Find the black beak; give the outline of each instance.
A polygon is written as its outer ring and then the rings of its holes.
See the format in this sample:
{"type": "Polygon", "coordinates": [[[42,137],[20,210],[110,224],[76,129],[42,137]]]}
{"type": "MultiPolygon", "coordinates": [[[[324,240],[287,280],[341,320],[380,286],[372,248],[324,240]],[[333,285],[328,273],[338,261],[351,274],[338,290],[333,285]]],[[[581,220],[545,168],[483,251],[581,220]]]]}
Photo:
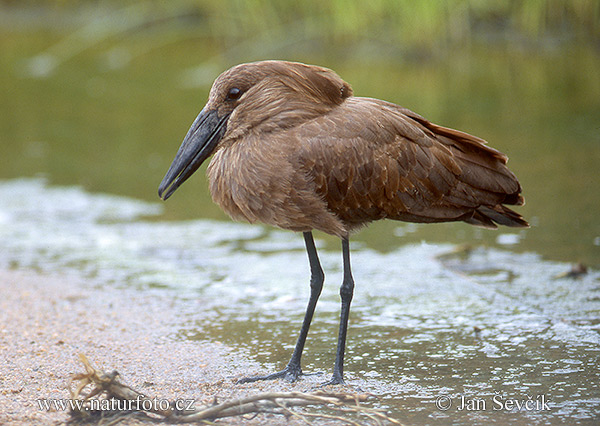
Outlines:
{"type": "Polygon", "coordinates": [[[162,181],[159,187],[158,194],[161,199],[165,200],[169,198],[177,188],[187,180],[213,152],[226,130],[226,125],[229,114],[219,117],[217,110],[207,110],[203,109],[193,123],[182,143],[170,167],[162,181]]]}

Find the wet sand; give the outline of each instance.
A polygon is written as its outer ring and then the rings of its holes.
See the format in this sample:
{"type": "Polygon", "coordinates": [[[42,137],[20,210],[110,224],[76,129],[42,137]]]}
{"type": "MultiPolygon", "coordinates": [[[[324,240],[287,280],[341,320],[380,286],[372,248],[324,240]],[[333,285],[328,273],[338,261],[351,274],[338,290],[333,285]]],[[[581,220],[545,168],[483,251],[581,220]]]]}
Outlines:
{"type": "MultiPolygon", "coordinates": [[[[74,276],[43,275],[33,272],[5,270],[0,272],[0,424],[23,425],[44,425],[62,423],[69,419],[68,413],[40,408],[38,399],[69,399],[67,385],[71,376],[85,371],[78,358],[79,353],[85,354],[94,366],[108,372],[118,370],[123,382],[148,396],[163,399],[194,399],[198,406],[212,403],[215,397],[220,401],[268,391],[312,391],[315,383],[306,379],[292,385],[278,380],[253,384],[236,385],[235,381],[241,377],[258,373],[260,367],[244,359],[243,355],[218,342],[186,341],[177,337],[178,326],[183,320],[179,314],[184,307],[176,299],[168,300],[148,292],[125,288],[103,288],[74,276]]],[[[276,416],[262,415],[250,420],[237,417],[217,422],[221,424],[273,425],[304,424],[276,416]]],[[[118,424],[140,424],[137,419],[118,424]]],[[[197,309],[201,313],[201,300],[197,309]]]]}

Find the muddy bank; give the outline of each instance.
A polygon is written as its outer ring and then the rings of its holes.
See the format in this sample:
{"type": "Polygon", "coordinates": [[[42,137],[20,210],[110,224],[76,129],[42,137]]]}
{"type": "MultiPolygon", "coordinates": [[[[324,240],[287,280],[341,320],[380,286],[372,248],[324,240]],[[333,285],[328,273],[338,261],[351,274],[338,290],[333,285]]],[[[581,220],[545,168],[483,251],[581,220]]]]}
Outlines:
{"type": "MultiPolygon", "coordinates": [[[[199,404],[210,404],[216,396],[220,400],[245,396],[262,391],[311,391],[314,385],[309,379],[292,385],[278,381],[257,384],[235,385],[237,378],[257,372],[259,367],[250,363],[230,348],[218,342],[187,341],[177,338],[177,326],[181,321],[182,312],[191,308],[176,300],[165,300],[164,294],[137,291],[125,288],[101,288],[74,276],[44,275],[31,272],[5,270],[0,272],[0,342],[1,350],[0,399],[0,424],[45,425],[68,420],[68,413],[40,407],[40,400],[69,398],[67,384],[72,374],[84,371],[76,355],[83,353],[97,366],[107,371],[118,370],[124,382],[147,395],[168,399],[194,399],[199,404]]],[[[271,416],[260,416],[252,420],[235,419],[221,422],[225,424],[290,424],[287,420],[271,416]]]]}

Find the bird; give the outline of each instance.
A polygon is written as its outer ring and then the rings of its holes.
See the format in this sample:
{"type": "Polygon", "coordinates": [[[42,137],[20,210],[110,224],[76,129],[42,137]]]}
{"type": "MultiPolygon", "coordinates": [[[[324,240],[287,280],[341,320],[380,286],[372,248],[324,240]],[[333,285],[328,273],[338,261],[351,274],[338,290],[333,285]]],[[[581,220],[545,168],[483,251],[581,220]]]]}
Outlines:
{"type": "Polygon", "coordinates": [[[485,228],[510,227],[528,227],[527,220],[506,205],[524,205],[522,189],[517,177],[506,167],[508,156],[488,146],[484,140],[466,133],[435,124],[408,109],[380,99],[354,96],[352,87],[330,68],[296,62],[268,60],[235,65],[218,76],[211,87],[207,102],[192,124],[159,187],[158,196],[165,201],[212,155],[206,174],[212,199],[234,220],[266,224],[303,234],[310,268],[310,297],[298,338],[289,362],[283,370],[266,375],[239,379],[239,384],[280,378],[293,382],[303,375],[301,357],[325,276],[319,260],[312,233],[316,230],[341,238],[343,275],[340,291],[341,306],[337,346],[331,379],[323,384],[344,384],[344,359],[350,308],[355,286],[350,263],[349,236],[371,222],[384,219],[421,223],[460,221],[485,228]]]}

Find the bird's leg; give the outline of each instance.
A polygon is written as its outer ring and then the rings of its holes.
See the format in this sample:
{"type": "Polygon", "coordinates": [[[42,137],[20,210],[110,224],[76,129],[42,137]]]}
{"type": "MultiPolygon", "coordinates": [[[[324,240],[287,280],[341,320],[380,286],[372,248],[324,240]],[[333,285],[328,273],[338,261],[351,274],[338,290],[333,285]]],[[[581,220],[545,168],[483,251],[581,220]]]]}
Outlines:
{"type": "Polygon", "coordinates": [[[295,381],[302,374],[301,363],[301,358],[307,336],[314,313],[317,301],[321,293],[324,280],[324,274],[319,261],[312,233],[309,231],[303,233],[311,270],[310,291],[310,296],[304,319],[296,345],[291,358],[284,370],[269,375],[245,378],[239,380],[238,383],[244,383],[253,382],[261,380],[270,380],[278,378],[283,378],[291,382],[295,381]]]}
{"type": "Polygon", "coordinates": [[[343,367],[345,351],[346,338],[351,301],[353,297],[354,285],[354,281],[351,273],[349,241],[347,238],[342,239],[343,261],[343,281],[340,288],[341,304],[341,309],[338,342],[332,379],[322,385],[339,384],[344,384],[343,373],[343,367]]]}
{"type": "Polygon", "coordinates": [[[310,290],[310,297],[301,329],[293,354],[286,368],[296,372],[296,377],[302,373],[301,368],[301,358],[307,336],[314,313],[317,302],[323,288],[324,274],[321,266],[318,257],[312,234],[311,232],[305,232],[304,237],[311,271],[310,290]]]}

